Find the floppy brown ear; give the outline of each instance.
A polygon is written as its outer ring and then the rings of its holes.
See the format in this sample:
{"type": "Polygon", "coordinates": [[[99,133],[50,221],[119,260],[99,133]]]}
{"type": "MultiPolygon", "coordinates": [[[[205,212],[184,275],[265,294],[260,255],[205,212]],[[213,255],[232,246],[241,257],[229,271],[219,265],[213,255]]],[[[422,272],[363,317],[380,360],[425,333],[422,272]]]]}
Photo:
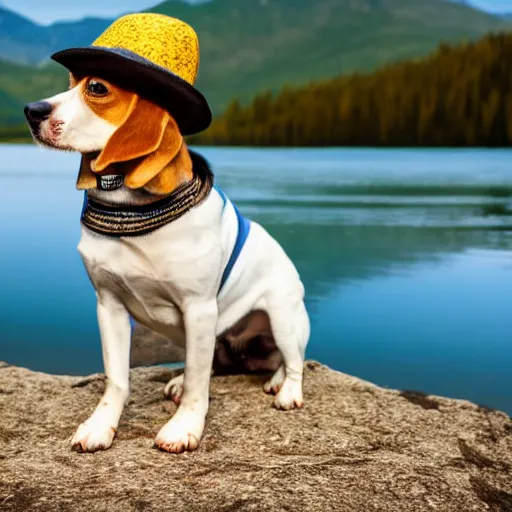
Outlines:
{"type": "Polygon", "coordinates": [[[183,183],[192,178],[192,161],[185,143],[183,143],[178,153],[172,161],[160,172],[144,186],[144,189],[153,194],[160,195],[165,195],[170,193],[183,183]]]}
{"type": "Polygon", "coordinates": [[[76,187],[79,190],[86,190],[94,188],[97,186],[97,181],[95,176],[91,169],[92,156],[83,153],[81,160],[79,172],[76,187]]]}
{"type": "MultiPolygon", "coordinates": [[[[184,177],[179,173],[173,173],[174,167],[177,171],[180,167],[172,165],[184,146],[183,142],[183,138],[175,121],[169,114],[167,122],[160,144],[156,150],[150,154],[127,164],[128,168],[126,171],[125,184],[128,188],[136,189],[142,187],[151,192],[162,195],[171,192],[184,177]]],[[[187,162],[182,161],[178,162],[182,165],[187,162]]]]}
{"type": "Polygon", "coordinates": [[[103,171],[113,163],[130,161],[155,152],[160,145],[168,122],[171,117],[163,108],[134,94],[124,121],[111,137],[93,165],[94,172],[98,173],[103,171]]]}

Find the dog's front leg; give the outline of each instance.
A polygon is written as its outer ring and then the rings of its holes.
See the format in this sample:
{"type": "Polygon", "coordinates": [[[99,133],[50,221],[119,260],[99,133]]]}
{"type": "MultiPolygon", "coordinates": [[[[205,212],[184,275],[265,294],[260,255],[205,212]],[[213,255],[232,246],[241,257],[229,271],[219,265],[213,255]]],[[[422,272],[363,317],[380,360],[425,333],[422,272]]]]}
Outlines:
{"type": "Polygon", "coordinates": [[[195,450],[198,446],[204,429],[205,419],[208,410],[209,388],[215,345],[215,333],[217,321],[217,304],[215,300],[207,303],[190,303],[184,309],[184,321],[186,333],[186,352],[183,391],[178,409],[173,417],[158,433],[155,440],[155,445],[162,450],[174,453],[180,453],[186,450],[195,450]]]}
{"type": "Polygon", "coordinates": [[[109,448],[112,444],[122,411],[129,392],[129,367],[131,330],[129,315],[123,304],[114,296],[107,292],[98,293],[97,313],[102,345],[103,358],[106,377],[106,387],[102,398],[91,417],[80,425],[71,441],[73,448],[79,451],[90,452],[109,448]]]}

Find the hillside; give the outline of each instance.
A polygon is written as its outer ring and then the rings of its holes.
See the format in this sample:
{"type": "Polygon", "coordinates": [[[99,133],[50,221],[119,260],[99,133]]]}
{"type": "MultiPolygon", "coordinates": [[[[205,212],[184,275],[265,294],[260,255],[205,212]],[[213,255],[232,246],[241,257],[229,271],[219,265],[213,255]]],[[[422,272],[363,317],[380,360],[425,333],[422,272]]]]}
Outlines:
{"type": "Polygon", "coordinates": [[[42,66],[37,68],[33,68],[12,63],[4,60],[0,60],[0,90],[10,95],[24,105],[26,100],[43,98],[68,87],[68,74],[61,66],[53,62],[49,62],[42,66]]]}
{"type": "Polygon", "coordinates": [[[32,62],[35,60],[40,60],[46,56],[48,52],[48,48],[46,42],[46,33],[45,28],[20,15],[0,6],[0,58],[11,59],[23,64],[32,62]]]}
{"type": "Polygon", "coordinates": [[[0,6],[0,58],[21,64],[36,65],[49,58],[51,54],[65,47],[88,44],[111,23],[111,20],[88,18],[79,21],[55,23],[49,26],[42,26],[10,10],[0,6]]]}
{"type": "Polygon", "coordinates": [[[202,56],[198,86],[204,89],[216,115],[234,96],[246,100],[264,89],[276,90],[284,84],[303,84],[316,79],[327,78],[356,71],[369,71],[385,63],[424,55],[435,49],[440,41],[453,42],[478,37],[492,30],[503,28],[505,23],[492,16],[465,6],[437,0],[215,0],[199,6],[188,5],[178,1],[167,1],[155,7],[153,11],[179,17],[194,26],[200,36],[202,56]]]}
{"type": "Polygon", "coordinates": [[[442,45],[437,52],[420,61],[403,63],[387,66],[371,74],[346,76],[297,88],[286,88],[274,97],[270,92],[261,94],[245,107],[235,100],[223,116],[217,118],[207,131],[191,140],[195,143],[222,145],[277,146],[512,146],[512,34],[497,34],[485,37],[479,41],[453,47],[442,45]]]}
{"type": "Polygon", "coordinates": [[[37,100],[51,95],[58,91],[66,90],[68,84],[68,76],[65,70],[55,63],[50,63],[40,68],[32,68],[0,60],[0,127],[24,124],[23,107],[29,101],[37,100]]]}
{"type": "MultiPolygon", "coordinates": [[[[221,113],[233,97],[246,101],[264,89],[277,90],[285,84],[298,85],[356,71],[369,71],[387,62],[422,56],[436,48],[440,41],[454,42],[479,37],[483,34],[509,26],[503,20],[462,5],[439,0],[217,0],[194,6],[175,0],[156,5],[152,11],[175,16],[188,22],[198,31],[202,53],[198,86],[206,95],[215,114],[221,113]]],[[[90,44],[110,22],[106,20],[87,19],[74,23],[62,23],[42,27],[0,8],[0,59],[16,57],[17,62],[38,62],[56,50],[70,46],[90,44]]],[[[0,90],[24,103],[61,91],[65,73],[54,66],[42,68],[14,66],[0,61],[0,90]]],[[[4,114],[5,98],[0,102],[0,124],[23,122],[22,113],[17,120],[4,114]]]]}

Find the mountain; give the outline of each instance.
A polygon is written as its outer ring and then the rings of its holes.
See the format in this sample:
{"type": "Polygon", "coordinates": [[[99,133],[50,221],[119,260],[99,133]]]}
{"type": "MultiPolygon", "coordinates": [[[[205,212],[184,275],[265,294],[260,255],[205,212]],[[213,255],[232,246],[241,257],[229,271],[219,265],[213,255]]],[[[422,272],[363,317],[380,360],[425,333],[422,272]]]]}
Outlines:
{"type": "MultiPolygon", "coordinates": [[[[2,136],[1,127],[26,125],[23,114],[23,107],[29,101],[40,99],[52,95],[56,92],[65,90],[68,85],[68,74],[56,64],[52,63],[40,68],[34,68],[20,65],[0,60],[0,140],[2,136]]],[[[16,130],[16,139],[20,131],[16,130]]],[[[28,131],[25,126],[25,130],[28,136],[28,131]]]]}
{"type": "Polygon", "coordinates": [[[501,18],[507,21],[512,21],[512,12],[506,12],[508,13],[503,13],[499,15],[501,18]]]}
{"type": "MultiPolygon", "coordinates": [[[[237,97],[246,102],[262,89],[278,90],[283,84],[298,85],[356,71],[369,71],[384,63],[423,56],[436,48],[440,41],[453,42],[476,38],[491,31],[497,31],[509,26],[498,18],[473,9],[443,0],[217,0],[193,5],[177,0],[157,4],[151,11],[175,16],[191,24],[198,31],[201,47],[201,63],[197,86],[206,94],[215,114],[221,113],[232,98],[237,97]]],[[[0,58],[22,62],[38,63],[56,50],[75,45],[88,45],[110,24],[109,20],[91,19],[42,27],[4,9],[0,9],[0,58]]],[[[3,74],[7,61],[0,64],[0,89],[20,101],[34,100],[59,91],[65,80],[65,71],[54,66],[32,67],[12,66],[8,77],[3,74]]],[[[0,109],[0,124],[8,122],[0,109]]]]}
{"type": "Polygon", "coordinates": [[[356,71],[369,71],[386,62],[422,56],[435,49],[441,41],[452,42],[476,38],[490,31],[504,28],[504,23],[495,17],[467,7],[440,0],[216,0],[200,6],[191,6],[178,1],[167,1],[155,7],[153,11],[178,17],[190,23],[198,32],[201,44],[201,65],[198,86],[204,89],[217,114],[235,95],[245,101],[259,91],[267,89],[276,90],[281,84],[301,84],[316,79],[327,78],[356,71]]]}
{"type": "MultiPolygon", "coordinates": [[[[66,71],[61,68],[58,64],[52,62],[38,68],[34,68],[0,60],[0,91],[23,106],[28,100],[37,100],[54,94],[67,88],[68,84],[68,77],[66,71]]],[[[0,99],[0,114],[3,118],[5,105],[0,99]]]]}
{"type": "Polygon", "coordinates": [[[422,59],[385,66],[369,74],[350,75],[293,88],[288,87],[273,95],[263,92],[256,96],[250,104],[242,106],[236,101],[232,102],[224,114],[216,118],[209,129],[191,139],[191,143],[212,145],[273,146],[406,146],[465,146],[510,147],[512,140],[512,33],[487,35],[479,41],[453,46],[442,44],[436,52],[422,59]]]}
{"type": "Polygon", "coordinates": [[[0,58],[22,64],[37,64],[49,58],[51,54],[65,47],[88,44],[110,24],[112,20],[93,18],[85,18],[79,21],[71,22],[61,22],[48,26],[42,26],[10,10],[0,6],[0,58]]]}
{"type": "Polygon", "coordinates": [[[45,28],[7,9],[0,6],[0,58],[4,58],[22,63],[28,63],[43,59],[47,56],[48,52],[46,41],[47,37],[45,28]]]}
{"type": "Polygon", "coordinates": [[[2,111],[2,118],[7,125],[13,124],[19,121],[20,116],[20,112],[23,108],[23,104],[15,98],[10,95],[4,91],[0,91],[0,108],[2,111]]]}

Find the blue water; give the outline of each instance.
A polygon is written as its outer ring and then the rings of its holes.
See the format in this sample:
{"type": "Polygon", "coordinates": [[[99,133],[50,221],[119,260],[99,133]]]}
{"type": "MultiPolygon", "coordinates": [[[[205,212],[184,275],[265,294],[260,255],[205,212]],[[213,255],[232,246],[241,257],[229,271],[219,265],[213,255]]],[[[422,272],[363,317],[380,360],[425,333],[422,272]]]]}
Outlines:
{"type": "MultiPolygon", "coordinates": [[[[351,149],[293,150],[224,149],[203,148],[201,152],[212,162],[218,182],[244,214],[262,223],[281,243],[297,265],[305,283],[313,330],[307,355],[340,370],[389,387],[469,399],[480,404],[512,412],[512,171],[510,167],[512,152],[496,150],[369,150],[351,149]]],[[[95,316],[95,297],[77,252],[82,194],[74,188],[79,157],[26,146],[0,146],[0,359],[37,370],[68,374],[83,374],[102,370],[99,336],[95,316]]]]}

